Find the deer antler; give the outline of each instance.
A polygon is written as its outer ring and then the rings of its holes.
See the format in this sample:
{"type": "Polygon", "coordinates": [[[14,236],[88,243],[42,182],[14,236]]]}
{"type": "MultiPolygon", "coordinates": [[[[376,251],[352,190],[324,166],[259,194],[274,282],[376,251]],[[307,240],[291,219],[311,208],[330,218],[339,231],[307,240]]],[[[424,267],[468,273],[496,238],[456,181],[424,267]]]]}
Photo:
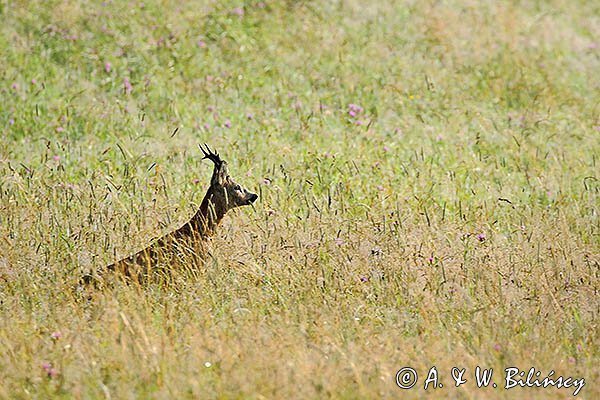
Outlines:
{"type": "Polygon", "coordinates": [[[202,151],[204,155],[203,159],[208,159],[212,161],[215,165],[215,167],[220,168],[223,162],[219,155],[216,151],[214,152],[209,148],[207,144],[204,144],[205,148],[206,146],[206,150],[201,146],[203,145],[199,145],[200,150],[202,151]]]}

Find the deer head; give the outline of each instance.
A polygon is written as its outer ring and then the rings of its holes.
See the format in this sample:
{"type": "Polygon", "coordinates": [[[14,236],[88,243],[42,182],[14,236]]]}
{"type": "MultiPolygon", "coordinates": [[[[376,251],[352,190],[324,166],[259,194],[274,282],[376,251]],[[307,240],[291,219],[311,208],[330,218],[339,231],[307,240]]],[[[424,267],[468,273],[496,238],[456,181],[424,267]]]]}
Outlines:
{"type": "Polygon", "coordinates": [[[230,210],[234,208],[247,205],[251,205],[258,197],[258,195],[249,191],[234,181],[230,176],[228,171],[227,162],[221,159],[218,153],[214,152],[205,144],[203,149],[202,145],[198,146],[204,155],[203,159],[209,159],[214,163],[214,167],[209,189],[205,197],[201,206],[201,212],[205,217],[209,225],[218,224],[225,214],[230,210]]]}

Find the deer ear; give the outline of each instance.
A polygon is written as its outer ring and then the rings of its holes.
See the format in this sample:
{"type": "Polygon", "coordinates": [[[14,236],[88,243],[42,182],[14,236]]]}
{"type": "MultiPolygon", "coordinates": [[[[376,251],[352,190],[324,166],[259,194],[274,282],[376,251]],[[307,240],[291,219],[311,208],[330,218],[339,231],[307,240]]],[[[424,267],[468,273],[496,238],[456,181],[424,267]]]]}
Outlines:
{"type": "Polygon", "coordinates": [[[212,182],[210,182],[214,185],[222,186],[226,183],[227,179],[229,176],[227,165],[224,161],[219,167],[218,170],[215,170],[212,178],[212,182]]]}

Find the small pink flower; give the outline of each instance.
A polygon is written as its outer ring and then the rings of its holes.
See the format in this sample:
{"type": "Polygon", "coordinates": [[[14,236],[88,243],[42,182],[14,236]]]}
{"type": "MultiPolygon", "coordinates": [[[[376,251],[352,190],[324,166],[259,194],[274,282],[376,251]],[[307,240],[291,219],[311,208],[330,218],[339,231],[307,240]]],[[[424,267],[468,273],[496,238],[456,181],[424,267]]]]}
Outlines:
{"type": "Polygon", "coordinates": [[[389,151],[389,147],[385,145],[383,147],[383,151],[386,152],[388,152],[389,151]]]}
{"type": "Polygon", "coordinates": [[[211,75],[207,75],[206,78],[207,82],[212,82],[214,79],[215,78],[211,75]]]}
{"type": "Polygon", "coordinates": [[[196,178],[192,181],[194,185],[195,183],[195,185],[199,183],[201,181],[197,178],[196,178]]]}
{"type": "Polygon", "coordinates": [[[205,130],[209,130],[210,129],[210,125],[207,123],[205,123],[204,122],[203,127],[205,130]]]}
{"type": "Polygon", "coordinates": [[[355,125],[360,126],[364,125],[363,124],[363,121],[359,120],[357,120],[356,122],[355,120],[355,125]]]}
{"type": "Polygon", "coordinates": [[[402,129],[397,127],[397,128],[394,129],[394,133],[398,135],[402,135],[403,133],[402,129]]]}
{"type": "Polygon", "coordinates": [[[58,155],[54,155],[53,158],[54,161],[60,161],[60,156],[58,155]]]}
{"type": "Polygon", "coordinates": [[[9,118],[9,123],[10,125],[14,125],[15,122],[13,118],[11,118],[10,120],[9,118]]]}
{"type": "Polygon", "coordinates": [[[237,8],[232,9],[231,13],[235,15],[242,16],[244,15],[244,9],[240,7],[235,7],[237,8]]]}
{"type": "Polygon", "coordinates": [[[493,348],[494,348],[494,350],[498,352],[502,350],[501,346],[499,345],[501,344],[496,343],[493,348]]]}
{"type": "Polygon", "coordinates": [[[337,237],[334,241],[337,246],[340,246],[344,244],[344,240],[342,238],[337,237]]]}
{"type": "Polygon", "coordinates": [[[35,85],[37,84],[37,81],[34,77],[31,81],[32,84],[35,85]]]}
{"type": "Polygon", "coordinates": [[[198,40],[197,45],[199,46],[197,47],[204,48],[206,47],[206,42],[202,40],[198,40]]]}
{"type": "Polygon", "coordinates": [[[226,120],[224,124],[225,127],[227,128],[231,128],[232,125],[230,120],[226,120]]]}
{"type": "Polygon", "coordinates": [[[257,5],[257,7],[262,9],[266,7],[264,6],[266,6],[264,2],[260,1],[262,2],[258,2],[257,5]]]}
{"type": "Polygon", "coordinates": [[[59,133],[64,131],[64,128],[62,127],[57,127],[56,129],[56,133],[57,132],[59,133]]]}
{"type": "Polygon", "coordinates": [[[252,120],[253,118],[253,114],[251,113],[247,113],[246,116],[247,120],[252,120]]]}
{"type": "Polygon", "coordinates": [[[429,263],[433,263],[434,259],[433,257],[429,257],[428,260],[429,263]]]}
{"type": "Polygon", "coordinates": [[[363,112],[364,110],[362,107],[356,104],[351,103],[351,104],[348,105],[349,110],[349,114],[353,117],[363,112]]]}
{"type": "Polygon", "coordinates": [[[212,112],[211,113],[215,111],[215,106],[211,105],[207,106],[207,108],[208,112],[212,112]]]}
{"type": "Polygon", "coordinates": [[[298,100],[296,101],[292,104],[292,108],[296,110],[300,109],[302,107],[302,103],[298,100]]]}
{"type": "Polygon", "coordinates": [[[50,336],[53,340],[57,340],[61,338],[62,337],[62,333],[59,331],[54,331],[50,336]]]}
{"type": "Polygon", "coordinates": [[[368,282],[369,281],[369,277],[365,276],[360,276],[360,281],[364,283],[364,282],[368,282]]]}
{"type": "Polygon", "coordinates": [[[11,87],[13,90],[17,90],[18,88],[18,84],[16,83],[12,83],[11,87]]]}
{"type": "Polygon", "coordinates": [[[43,362],[41,366],[42,368],[49,378],[54,378],[58,376],[59,374],[57,369],[53,368],[50,362],[43,362]]]}
{"type": "Polygon", "coordinates": [[[377,187],[378,192],[379,191],[383,191],[384,189],[384,187],[380,185],[378,186],[377,187]]]}
{"type": "Polygon", "coordinates": [[[104,65],[104,69],[106,73],[110,73],[112,68],[112,67],[111,63],[107,61],[104,65]]]}
{"type": "Polygon", "coordinates": [[[131,83],[128,77],[125,77],[123,81],[123,84],[126,95],[131,93],[133,88],[131,83]]]}
{"type": "Polygon", "coordinates": [[[480,242],[484,242],[486,239],[486,235],[483,233],[478,233],[476,237],[480,242]]]}

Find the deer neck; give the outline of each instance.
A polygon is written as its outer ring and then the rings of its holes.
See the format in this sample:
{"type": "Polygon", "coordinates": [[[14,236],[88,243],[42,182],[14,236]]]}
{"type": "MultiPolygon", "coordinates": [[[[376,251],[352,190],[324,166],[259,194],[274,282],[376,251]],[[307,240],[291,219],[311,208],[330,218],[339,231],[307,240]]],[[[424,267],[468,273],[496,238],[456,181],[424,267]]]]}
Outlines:
{"type": "Polygon", "coordinates": [[[222,205],[220,201],[215,201],[219,194],[211,186],[204,197],[199,209],[189,222],[193,230],[197,232],[202,236],[211,236],[225,215],[227,211],[222,205]]]}

